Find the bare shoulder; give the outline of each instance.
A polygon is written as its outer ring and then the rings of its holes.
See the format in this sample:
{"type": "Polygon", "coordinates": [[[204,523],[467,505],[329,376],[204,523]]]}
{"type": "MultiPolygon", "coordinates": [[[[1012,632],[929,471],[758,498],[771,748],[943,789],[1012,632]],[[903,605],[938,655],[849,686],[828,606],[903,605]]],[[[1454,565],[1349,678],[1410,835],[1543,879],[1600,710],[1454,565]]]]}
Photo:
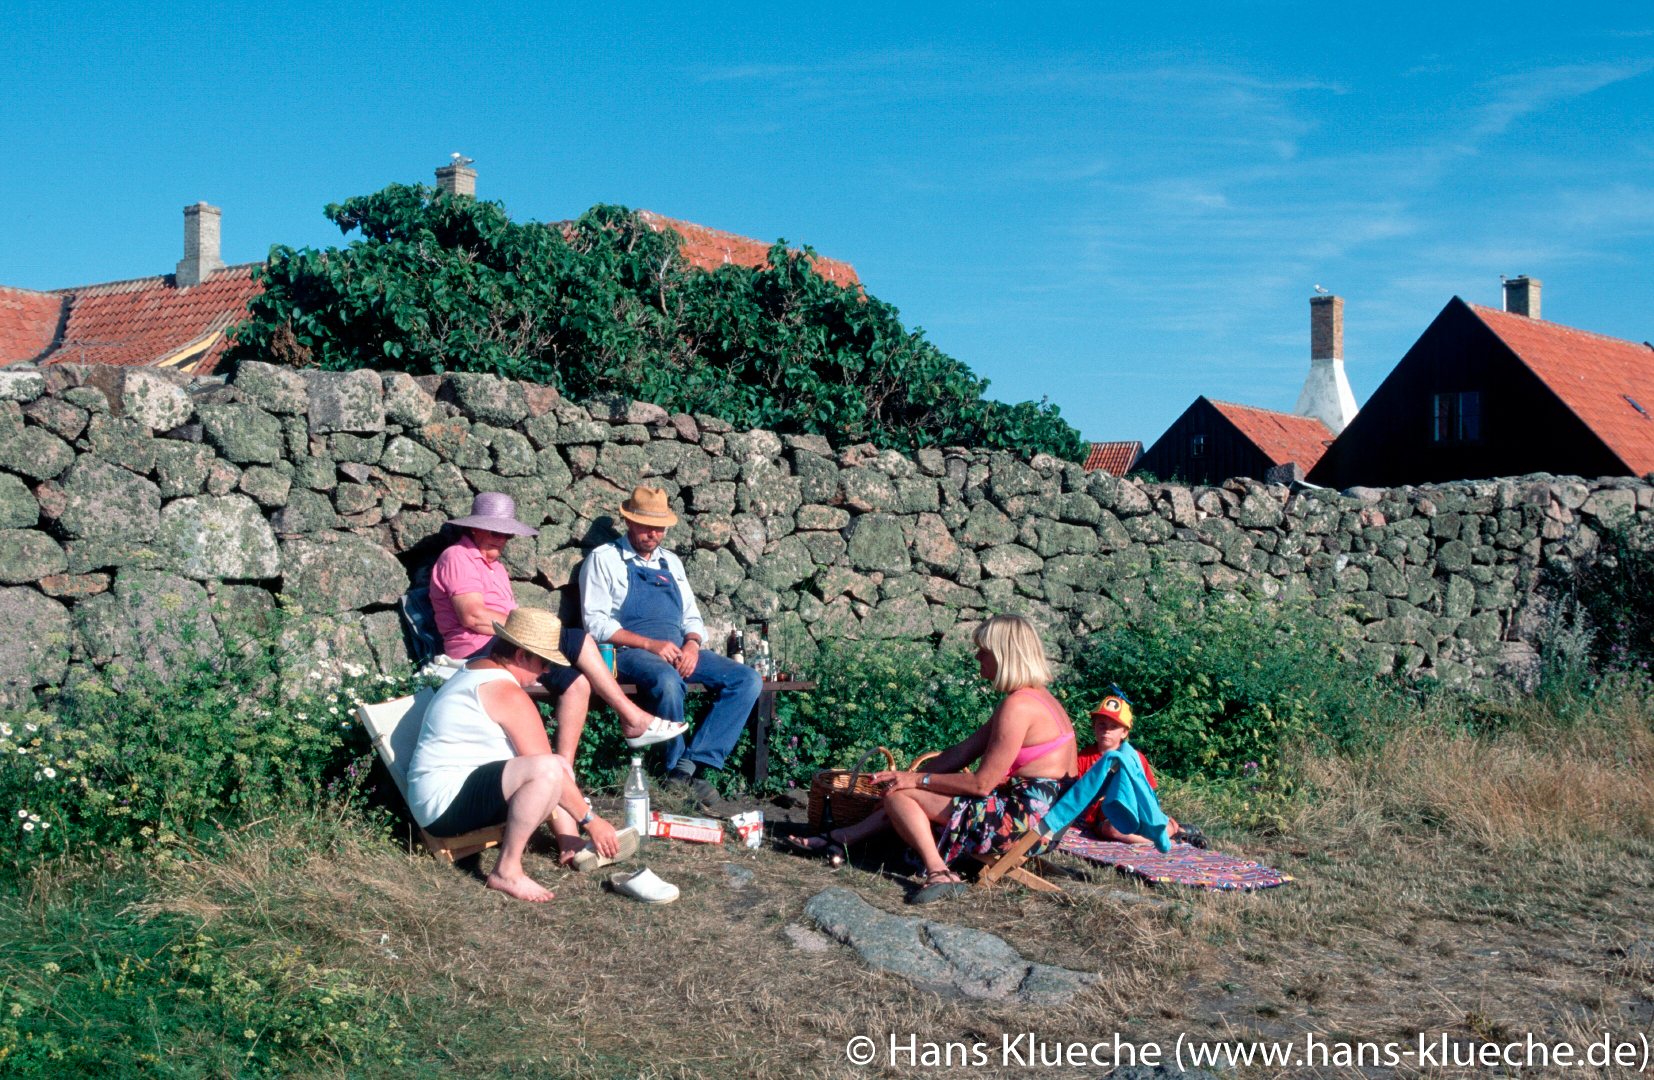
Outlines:
{"type": "Polygon", "coordinates": [[[498,720],[514,715],[529,714],[539,715],[536,707],[525,691],[513,679],[495,679],[483,684],[478,691],[479,699],[487,712],[498,720]]]}

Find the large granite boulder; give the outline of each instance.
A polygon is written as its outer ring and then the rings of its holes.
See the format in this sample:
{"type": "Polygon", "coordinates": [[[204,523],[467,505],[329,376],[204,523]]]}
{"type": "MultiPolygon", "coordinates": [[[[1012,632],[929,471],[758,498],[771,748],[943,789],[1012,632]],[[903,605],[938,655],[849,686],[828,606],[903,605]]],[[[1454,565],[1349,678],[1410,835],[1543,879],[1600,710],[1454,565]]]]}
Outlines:
{"type": "Polygon", "coordinates": [[[849,555],[852,566],[857,570],[882,572],[887,574],[908,572],[911,566],[907,551],[907,543],[900,518],[892,515],[868,513],[857,517],[849,527],[849,555]]]}
{"type": "Polygon", "coordinates": [[[382,382],[378,373],[370,369],[359,369],[347,372],[316,372],[309,377],[308,400],[309,432],[314,435],[342,432],[349,433],[374,433],[384,431],[386,420],[382,382]]]}
{"type": "Polygon", "coordinates": [[[121,395],[123,408],[128,417],[152,431],[169,431],[186,423],[194,413],[194,406],[186,392],[168,378],[153,371],[140,367],[128,370],[123,381],[121,395]]]}
{"type": "Polygon", "coordinates": [[[529,407],[522,387],[516,382],[481,373],[453,372],[446,377],[462,409],[476,420],[492,425],[509,428],[528,417],[529,407]]]}
{"type": "Polygon", "coordinates": [[[7,704],[19,705],[33,687],[59,683],[66,673],[72,637],[72,624],[68,613],[62,604],[43,595],[32,587],[0,588],[0,622],[7,627],[7,633],[0,636],[0,696],[7,704]]]}
{"type": "Polygon", "coordinates": [[[272,464],[283,457],[282,423],[275,416],[253,407],[239,404],[204,404],[196,407],[206,441],[228,460],[238,464],[249,463],[272,464]]]}
{"type": "Polygon", "coordinates": [[[161,513],[159,539],[171,552],[174,567],[185,576],[199,580],[272,578],[281,573],[281,558],[275,535],[257,504],[245,495],[233,494],[220,497],[204,496],[177,499],[161,513]]]}
{"type": "Polygon", "coordinates": [[[289,415],[303,414],[308,406],[309,396],[308,381],[302,373],[291,368],[253,361],[240,363],[234,381],[235,389],[252,404],[268,412],[289,415]]]}
{"type": "Polygon", "coordinates": [[[5,473],[0,473],[0,529],[32,528],[38,523],[40,515],[40,504],[27,486],[18,477],[5,473]]]}
{"type": "Polygon", "coordinates": [[[403,372],[386,372],[381,374],[384,396],[384,406],[387,420],[407,428],[418,427],[432,422],[436,415],[436,403],[434,398],[423,389],[413,377],[403,372]]]}
{"type": "Polygon", "coordinates": [[[64,573],[68,567],[67,557],[62,547],[47,534],[33,529],[0,529],[0,584],[22,584],[37,581],[41,578],[64,573]]]}
{"type": "Polygon", "coordinates": [[[75,462],[75,453],[66,442],[41,427],[23,424],[20,417],[0,413],[0,467],[34,480],[44,480],[59,476],[75,462]]]}
{"type": "Polygon", "coordinates": [[[212,604],[203,586],[172,574],[124,568],[117,574],[112,592],[96,595],[76,606],[75,619],[90,658],[101,664],[115,664],[131,669],[143,665],[161,679],[175,677],[197,662],[216,663],[222,656],[222,642],[212,615],[212,604]]]}
{"type": "Polygon", "coordinates": [[[59,526],[69,538],[128,542],[150,540],[159,526],[160,490],[154,483],[127,470],[91,457],[84,457],[69,471],[63,486],[67,504],[58,519],[59,526]]]}
{"type": "Polygon", "coordinates": [[[314,613],[336,613],[373,606],[395,604],[409,585],[408,577],[400,562],[385,549],[361,537],[345,534],[334,534],[330,543],[308,538],[289,540],[282,545],[285,598],[314,613]]]}

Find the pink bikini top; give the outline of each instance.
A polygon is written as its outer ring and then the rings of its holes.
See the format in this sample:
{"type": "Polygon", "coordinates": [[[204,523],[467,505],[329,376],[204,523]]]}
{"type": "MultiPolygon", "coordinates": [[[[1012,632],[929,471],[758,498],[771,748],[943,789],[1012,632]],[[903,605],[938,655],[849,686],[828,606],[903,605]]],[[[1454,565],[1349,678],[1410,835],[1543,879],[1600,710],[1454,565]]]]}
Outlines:
{"type": "MultiPolygon", "coordinates": [[[[1047,700],[1039,698],[1060,726],[1067,729],[1064,733],[1047,742],[1021,748],[1013,760],[1009,771],[1013,773],[1033,761],[1042,757],[1075,738],[1075,734],[1071,725],[1063,715],[1047,700]]],[[[1015,694],[1035,692],[1027,688],[1013,692],[1015,694]]]]}

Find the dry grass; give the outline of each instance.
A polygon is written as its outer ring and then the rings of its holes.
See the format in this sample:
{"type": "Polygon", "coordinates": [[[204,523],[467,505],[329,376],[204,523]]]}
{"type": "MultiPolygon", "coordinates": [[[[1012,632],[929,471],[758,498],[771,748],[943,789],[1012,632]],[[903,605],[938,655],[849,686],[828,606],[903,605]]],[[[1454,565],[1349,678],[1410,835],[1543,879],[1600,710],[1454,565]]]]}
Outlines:
{"type": "MultiPolygon", "coordinates": [[[[1303,763],[1320,794],[1277,836],[1219,838],[1295,875],[1295,883],[1254,896],[1150,892],[1108,872],[1056,899],[1005,889],[924,911],[925,916],[996,932],[1032,959],[1101,973],[1100,984],[1059,1009],[944,999],[864,967],[850,951],[797,952],[782,933],[808,898],[829,885],[852,888],[877,907],[904,914],[901,887],[875,857],[839,871],[776,852],[656,842],[645,860],[684,891],[679,903],[657,909],[626,903],[602,890],[599,877],[558,873],[542,855],[529,862],[559,893],[551,904],[534,908],[485,891],[477,879],[369,836],[349,819],[297,821],[272,834],[240,837],[166,880],[168,908],[233,924],[278,948],[302,943],[410,1002],[432,1068],[464,1076],[549,1075],[614,1078],[997,1075],[1000,1036],[1029,1030],[1050,1041],[1151,1040],[1318,1036],[1410,1041],[1419,1030],[1468,1038],[1588,1036],[1646,1029],[1654,1017],[1654,952],[1633,947],[1654,938],[1654,748],[1646,707],[1629,699],[1580,724],[1534,715],[1492,738],[1420,729],[1397,735],[1383,756],[1365,761],[1322,759],[1303,763]],[[842,1049],[853,1035],[895,1035],[927,1041],[991,1044],[991,1069],[851,1068],[842,1049]],[[752,887],[731,889],[722,868],[731,861],[754,871],[752,887]]],[[[1097,1076],[1093,1068],[1044,1074],[1097,1076]]]]}

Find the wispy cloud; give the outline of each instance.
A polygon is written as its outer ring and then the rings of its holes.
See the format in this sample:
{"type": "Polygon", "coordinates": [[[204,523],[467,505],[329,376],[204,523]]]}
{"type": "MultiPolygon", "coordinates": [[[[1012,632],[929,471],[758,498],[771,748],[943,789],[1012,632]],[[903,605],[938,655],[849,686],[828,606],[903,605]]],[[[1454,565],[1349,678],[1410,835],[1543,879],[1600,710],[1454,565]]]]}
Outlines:
{"type": "Polygon", "coordinates": [[[1483,106],[1480,118],[1472,130],[1476,136],[1503,134],[1517,118],[1557,103],[1586,95],[1605,86],[1641,75],[1654,68],[1654,59],[1550,67],[1502,79],[1495,97],[1483,106]]]}

